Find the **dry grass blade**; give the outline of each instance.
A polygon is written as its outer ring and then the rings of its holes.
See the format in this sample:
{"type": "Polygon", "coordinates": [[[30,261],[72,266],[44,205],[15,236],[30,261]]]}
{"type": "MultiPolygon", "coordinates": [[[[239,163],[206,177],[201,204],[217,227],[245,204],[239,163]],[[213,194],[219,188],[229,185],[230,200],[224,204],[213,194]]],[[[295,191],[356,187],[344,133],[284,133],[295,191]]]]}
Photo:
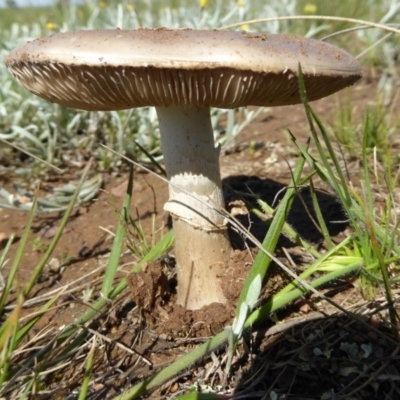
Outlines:
{"type": "Polygon", "coordinates": [[[289,20],[316,20],[327,21],[346,22],[360,25],[364,25],[372,28],[376,28],[393,33],[400,34],[400,30],[392,26],[385,24],[377,23],[365,20],[345,17],[328,16],[308,15],[296,15],[292,16],[286,16],[265,18],[261,18],[223,26],[217,29],[228,29],[240,26],[244,24],[254,24],[264,22],[280,21],[289,20]]]}
{"type": "Polygon", "coordinates": [[[153,367],[153,364],[147,359],[137,352],[128,347],[121,343],[116,340],[109,339],[109,338],[87,327],[82,326],[80,327],[85,329],[93,335],[104,341],[109,343],[110,344],[114,344],[125,352],[132,355],[138,356],[140,360],[141,360],[147,364],[148,366],[153,367]]]}
{"type": "Polygon", "coordinates": [[[2,142],[5,144],[14,148],[20,152],[25,154],[34,159],[35,159],[41,163],[45,164],[48,167],[55,170],[60,173],[62,173],[65,171],[58,167],[46,161],[25,149],[22,148],[16,144],[6,140],[0,137],[0,142],[2,142]]]}

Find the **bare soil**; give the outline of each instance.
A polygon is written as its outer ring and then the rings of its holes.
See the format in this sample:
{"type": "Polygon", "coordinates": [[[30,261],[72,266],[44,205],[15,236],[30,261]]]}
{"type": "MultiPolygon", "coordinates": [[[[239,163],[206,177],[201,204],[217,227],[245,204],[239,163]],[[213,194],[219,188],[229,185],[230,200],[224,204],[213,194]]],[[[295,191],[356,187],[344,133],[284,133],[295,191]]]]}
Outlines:
{"type": "MultiPolygon", "coordinates": [[[[308,295],[247,334],[233,362],[233,376],[227,381],[223,371],[225,349],[217,351],[151,394],[150,398],[166,399],[186,392],[196,381],[204,391],[208,386],[232,393],[246,393],[248,398],[273,398],[271,393],[293,399],[349,399],[400,398],[400,392],[395,382],[400,374],[398,347],[386,329],[378,325],[386,316],[374,315],[385,300],[378,297],[373,305],[363,298],[355,281],[349,277],[322,290],[354,315],[354,319],[308,295]]],[[[88,398],[93,399],[111,398],[129,385],[137,382],[165,366],[232,323],[235,307],[246,275],[257,251],[235,231],[231,230],[230,235],[234,250],[221,280],[228,305],[215,304],[201,310],[190,312],[175,304],[175,278],[173,252],[158,260],[146,264],[140,273],[134,274],[130,272],[140,256],[125,248],[118,276],[127,277],[129,285],[125,292],[113,303],[109,314],[102,317],[92,328],[108,339],[96,356],[96,375],[104,377],[96,381],[88,398]]],[[[127,173],[103,174],[104,185],[96,199],[75,210],[53,255],[54,261],[47,266],[31,297],[45,299],[53,290],[70,285],[53,310],[48,312],[32,330],[32,335],[41,333],[45,329],[53,333],[73,322],[97,298],[117,222],[117,213],[121,206],[127,183],[127,173]],[[87,294],[93,289],[92,298],[87,294]]],[[[304,144],[308,139],[307,121],[301,106],[292,106],[269,110],[243,132],[221,157],[221,165],[227,210],[234,214],[258,240],[262,241],[267,229],[266,221],[251,214],[237,194],[241,194],[250,205],[258,207],[255,195],[274,207],[278,204],[297,161],[296,152],[287,132],[286,127],[304,144]]],[[[142,227],[150,243],[153,236],[158,238],[170,228],[162,207],[167,198],[167,185],[155,176],[136,169],[131,216],[142,227]]],[[[17,280],[22,287],[27,282],[54,234],[62,214],[36,216],[17,280]]],[[[360,84],[336,96],[316,102],[312,106],[328,125],[334,120],[334,102],[349,100],[357,121],[367,103],[372,105],[376,98],[376,79],[367,74],[360,84]]],[[[321,246],[322,236],[312,222],[312,209],[309,188],[301,188],[301,194],[294,203],[288,221],[298,234],[317,246],[321,246]]],[[[333,239],[338,240],[348,235],[346,216],[337,200],[323,183],[316,180],[319,204],[333,239]]],[[[3,245],[13,231],[17,235],[2,273],[6,279],[27,219],[27,213],[0,208],[0,233],[3,245]]],[[[75,373],[76,365],[72,364],[63,370],[63,375],[48,381],[48,389],[56,389],[57,398],[65,398],[78,385],[82,375],[75,373]]],[[[300,268],[306,256],[301,248],[282,235],[276,256],[288,265],[285,251],[289,252],[300,268]]],[[[278,291],[289,280],[278,267],[273,264],[263,294],[265,298],[278,291]]],[[[75,170],[62,175],[51,174],[42,184],[42,189],[58,187],[76,176],[75,170]]],[[[18,178],[2,174],[0,169],[0,183],[9,189],[18,178]]],[[[29,316],[36,309],[34,304],[24,310],[24,315],[29,316]]]]}

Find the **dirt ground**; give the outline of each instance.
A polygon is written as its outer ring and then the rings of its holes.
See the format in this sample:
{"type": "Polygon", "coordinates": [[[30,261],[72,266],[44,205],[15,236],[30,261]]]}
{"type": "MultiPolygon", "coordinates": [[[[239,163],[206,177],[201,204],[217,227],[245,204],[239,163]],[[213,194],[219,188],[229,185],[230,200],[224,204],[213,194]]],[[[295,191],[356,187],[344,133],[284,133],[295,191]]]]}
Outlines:
{"type": "MultiPolygon", "coordinates": [[[[400,374],[400,363],[397,344],[386,330],[378,330],[379,318],[370,315],[371,303],[362,298],[357,286],[349,277],[323,290],[357,317],[352,318],[312,297],[298,301],[252,332],[247,332],[233,365],[234,375],[228,383],[224,379],[222,363],[224,352],[220,349],[152,394],[150,398],[170,398],[183,393],[196,381],[204,391],[207,386],[244,394],[249,398],[279,398],[285,394],[292,399],[391,399],[400,398],[400,391],[396,382],[400,374]]],[[[118,347],[110,345],[107,361],[114,371],[95,384],[89,398],[98,399],[112,398],[122,387],[140,381],[232,323],[235,305],[245,277],[256,252],[248,249],[241,238],[232,231],[231,239],[235,249],[224,277],[224,290],[229,303],[226,307],[221,305],[189,313],[174,303],[176,279],[161,272],[166,263],[173,271],[173,256],[147,264],[145,270],[134,276],[130,272],[138,257],[125,247],[119,274],[128,277],[129,286],[113,305],[111,313],[102,320],[97,328],[101,334],[132,349],[136,355],[127,354],[118,347]],[[156,281],[158,296],[148,293],[156,281]]],[[[44,300],[55,290],[68,285],[68,294],[61,298],[56,310],[48,313],[33,330],[32,334],[38,333],[45,327],[54,331],[69,324],[86,310],[98,294],[117,222],[117,213],[121,206],[127,183],[127,173],[103,174],[103,188],[95,199],[75,210],[53,255],[53,261],[46,268],[34,290],[33,297],[44,300]]],[[[290,106],[268,110],[249,126],[223,154],[220,162],[228,211],[235,207],[237,199],[232,190],[249,194],[254,193],[271,205],[276,203],[297,161],[296,153],[287,133],[288,127],[303,144],[308,138],[308,127],[302,106],[290,106]]],[[[132,216],[150,238],[153,233],[158,238],[168,230],[168,222],[162,207],[167,198],[167,185],[157,177],[136,168],[133,197],[132,216]],[[156,232],[151,232],[154,214],[156,232]]],[[[336,101],[350,101],[355,115],[360,116],[364,108],[376,100],[377,78],[368,72],[360,83],[342,93],[311,104],[327,124],[333,121],[336,101]]],[[[62,214],[36,216],[18,277],[20,285],[26,283],[54,234],[62,214]]],[[[329,189],[317,181],[320,205],[332,236],[341,239],[347,234],[346,217],[329,189]]],[[[17,236],[9,254],[10,260],[2,270],[3,277],[7,276],[27,219],[27,213],[0,208],[0,247],[14,231],[17,236]]],[[[295,201],[288,221],[301,236],[317,245],[321,239],[319,232],[313,228],[303,206],[312,200],[306,187],[302,192],[303,201],[295,201]]],[[[281,288],[287,279],[278,267],[273,267],[264,293],[266,297],[281,288]]],[[[241,220],[260,241],[265,236],[265,222],[245,214],[241,220]]],[[[41,185],[44,189],[62,185],[75,176],[73,171],[63,175],[52,175],[41,185]]],[[[62,398],[78,381],[72,370],[66,369],[58,398],[62,398]]],[[[276,254],[281,257],[282,248],[289,248],[294,255],[298,249],[283,236],[276,254]]],[[[3,175],[0,168],[0,183],[9,189],[17,177],[3,175]]],[[[375,300],[374,310],[386,301],[383,297],[375,300]]],[[[25,310],[27,316],[35,310],[33,305],[25,310]]]]}

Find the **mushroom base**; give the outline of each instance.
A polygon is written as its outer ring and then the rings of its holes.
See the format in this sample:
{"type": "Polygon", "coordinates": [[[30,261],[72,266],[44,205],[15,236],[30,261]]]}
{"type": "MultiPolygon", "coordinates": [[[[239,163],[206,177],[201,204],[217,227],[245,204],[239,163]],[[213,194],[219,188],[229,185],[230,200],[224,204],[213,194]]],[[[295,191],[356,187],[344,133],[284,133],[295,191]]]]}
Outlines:
{"type": "Polygon", "coordinates": [[[195,229],[189,224],[182,220],[176,219],[173,221],[176,240],[174,250],[177,263],[176,267],[178,280],[177,295],[177,304],[191,310],[199,309],[212,303],[225,303],[226,299],[223,293],[220,283],[220,276],[225,270],[230,254],[230,246],[227,234],[206,231],[195,229]],[[185,238],[183,241],[178,238],[185,238]]]}
{"type": "Polygon", "coordinates": [[[172,216],[175,235],[175,252],[177,267],[178,290],[177,297],[178,304],[192,310],[199,309],[214,302],[225,303],[226,299],[218,282],[221,266],[228,262],[231,248],[227,232],[226,220],[221,211],[224,205],[219,165],[219,147],[215,148],[209,109],[186,106],[181,107],[174,106],[170,107],[157,107],[165,166],[169,182],[170,199],[164,207],[172,216]]]}

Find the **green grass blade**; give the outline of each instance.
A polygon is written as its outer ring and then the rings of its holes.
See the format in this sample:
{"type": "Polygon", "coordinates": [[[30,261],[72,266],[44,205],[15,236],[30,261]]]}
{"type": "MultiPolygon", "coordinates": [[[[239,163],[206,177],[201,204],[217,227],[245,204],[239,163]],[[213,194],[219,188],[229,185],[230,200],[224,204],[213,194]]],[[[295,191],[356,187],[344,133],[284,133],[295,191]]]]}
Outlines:
{"type": "Polygon", "coordinates": [[[161,385],[181,371],[185,369],[217,348],[226,342],[227,336],[224,330],[205,343],[189,353],[181,357],[176,361],[161,371],[139,383],[119,396],[116,397],[112,400],[124,400],[137,399],[145,393],[150,391],[161,385]]]}
{"type": "MultiPolygon", "coordinates": [[[[313,245],[308,242],[301,237],[299,235],[289,224],[285,222],[281,231],[295,243],[303,247],[311,254],[316,258],[320,258],[320,254],[313,246],[313,245]]],[[[264,212],[268,215],[273,215],[274,209],[265,202],[261,200],[258,200],[258,203],[264,212]]],[[[254,210],[255,214],[259,214],[259,210],[254,210]]]]}
{"type": "Polygon", "coordinates": [[[28,283],[25,287],[24,292],[24,296],[28,297],[33,287],[36,283],[39,276],[42,273],[43,269],[53,253],[68,221],[73,210],[81,188],[86,178],[92,163],[90,160],[83,172],[82,176],[78,185],[64,214],[59,227],[56,233],[46,251],[43,257],[38,264],[33,272],[31,277],[28,283]]]}
{"type": "Polygon", "coordinates": [[[310,191],[313,207],[318,223],[318,228],[320,231],[325,241],[327,248],[330,249],[334,247],[334,246],[324,219],[322,213],[316,194],[312,179],[311,178],[309,182],[310,186],[310,191]]]}
{"type": "Polygon", "coordinates": [[[151,163],[152,164],[158,169],[161,175],[165,177],[167,176],[166,171],[156,159],[142,146],[136,141],[135,140],[135,145],[138,146],[141,151],[142,152],[148,157],[151,163]]]}
{"type": "Polygon", "coordinates": [[[35,325],[48,311],[56,302],[58,299],[60,295],[57,295],[52,298],[45,304],[42,306],[38,312],[35,312],[35,316],[33,317],[27,322],[18,330],[17,341],[19,344],[23,338],[28,334],[35,325]]]}
{"type": "Polygon", "coordinates": [[[109,296],[119,264],[120,256],[122,253],[124,243],[126,235],[126,224],[129,220],[129,216],[133,187],[133,168],[131,165],[127,190],[120,215],[112,247],[110,256],[104,277],[101,292],[106,299],[109,296]]]}
{"type": "Polygon", "coordinates": [[[21,264],[22,257],[25,252],[26,245],[28,240],[34,216],[35,216],[37,203],[38,193],[37,189],[34,197],[31,211],[29,213],[27,222],[22,236],[19,245],[13,262],[11,266],[9,274],[6,280],[4,288],[0,298],[0,315],[2,315],[4,310],[5,305],[9,296],[11,288],[14,284],[16,275],[21,264]]]}
{"type": "Polygon", "coordinates": [[[2,388],[5,382],[8,378],[8,374],[10,366],[12,359],[12,355],[16,347],[17,343],[17,337],[19,325],[19,319],[21,312],[24,299],[21,294],[18,298],[17,305],[9,317],[6,321],[1,328],[0,333],[0,388],[2,388]]]}
{"type": "Polygon", "coordinates": [[[12,233],[9,238],[6,244],[5,248],[4,248],[0,257],[0,274],[3,269],[4,264],[8,253],[14,241],[16,234],[14,233],[12,233]]]}
{"type": "Polygon", "coordinates": [[[348,189],[348,184],[346,180],[337,158],[330,139],[323,124],[315,113],[307,103],[304,104],[310,126],[313,126],[313,122],[315,122],[319,129],[319,133],[322,137],[325,145],[328,151],[329,158],[325,156],[326,153],[322,147],[322,145],[314,127],[311,130],[312,137],[317,147],[318,151],[329,177],[329,181],[336,193],[338,193],[345,207],[350,208],[353,203],[352,198],[348,189]],[[332,161],[334,165],[334,171],[330,164],[329,159],[332,161]]]}
{"type": "MultiPolygon", "coordinates": [[[[334,248],[329,250],[328,252],[316,260],[316,261],[298,276],[303,280],[306,280],[313,274],[318,271],[322,264],[336,255],[342,253],[343,248],[349,244],[352,238],[346,238],[334,248]]],[[[282,295],[292,290],[297,288],[301,284],[297,281],[292,281],[294,282],[289,283],[286,287],[280,290],[279,294],[282,295]]]]}
{"type": "Polygon", "coordinates": [[[87,397],[88,390],[93,366],[94,358],[95,351],[97,342],[96,341],[96,337],[94,337],[93,340],[92,346],[87,358],[85,365],[85,369],[84,376],[81,386],[80,392],[78,400],[85,400],[87,397]]]}
{"type": "Polygon", "coordinates": [[[271,261],[269,254],[273,253],[277,244],[278,240],[283,228],[292,203],[297,191],[297,183],[299,180],[304,167],[305,159],[300,157],[295,169],[290,183],[279,205],[275,210],[273,218],[267,233],[262,244],[264,251],[259,252],[250,270],[243,287],[238,303],[236,311],[236,316],[239,316],[241,303],[247,298],[249,289],[253,281],[259,274],[263,280],[264,279],[271,261]]]}
{"type": "MultiPolygon", "coordinates": [[[[246,321],[245,328],[251,328],[254,324],[267,318],[273,313],[285,306],[286,306],[309,291],[305,288],[301,287],[300,288],[294,289],[287,292],[282,295],[280,292],[273,296],[264,304],[253,312],[246,321]]],[[[361,262],[357,262],[346,266],[348,267],[341,268],[317,278],[309,283],[310,287],[316,288],[341,277],[359,270],[362,264],[361,262]]]]}

